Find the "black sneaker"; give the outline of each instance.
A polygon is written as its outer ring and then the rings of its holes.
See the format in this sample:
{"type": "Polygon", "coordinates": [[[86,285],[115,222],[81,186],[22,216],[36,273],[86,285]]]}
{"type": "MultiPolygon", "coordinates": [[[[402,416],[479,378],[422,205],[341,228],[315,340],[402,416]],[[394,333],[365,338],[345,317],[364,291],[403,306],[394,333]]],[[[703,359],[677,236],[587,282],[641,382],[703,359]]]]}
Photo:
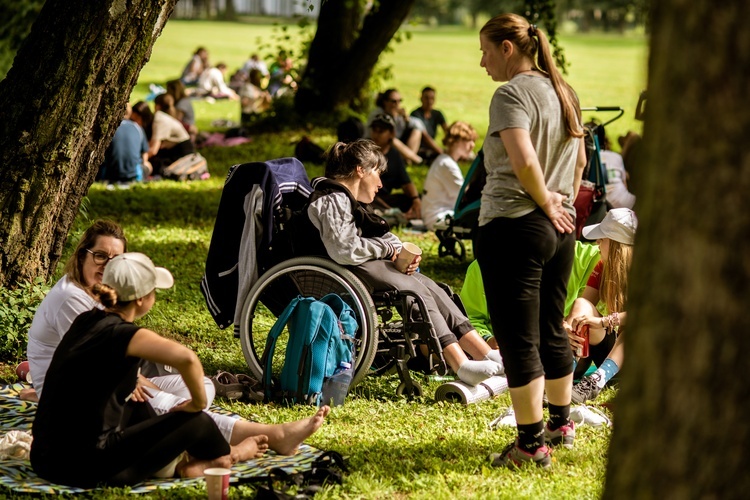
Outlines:
{"type": "Polygon", "coordinates": [[[590,400],[594,400],[598,395],[601,390],[598,385],[599,377],[597,374],[592,374],[591,376],[585,377],[573,386],[571,397],[573,403],[582,404],[590,400]]]}
{"type": "Polygon", "coordinates": [[[541,446],[533,455],[521,449],[518,445],[517,440],[508,445],[501,453],[492,453],[489,458],[492,466],[497,467],[506,467],[515,468],[523,466],[526,463],[532,463],[543,468],[549,468],[551,465],[550,449],[545,445],[541,446]]]}

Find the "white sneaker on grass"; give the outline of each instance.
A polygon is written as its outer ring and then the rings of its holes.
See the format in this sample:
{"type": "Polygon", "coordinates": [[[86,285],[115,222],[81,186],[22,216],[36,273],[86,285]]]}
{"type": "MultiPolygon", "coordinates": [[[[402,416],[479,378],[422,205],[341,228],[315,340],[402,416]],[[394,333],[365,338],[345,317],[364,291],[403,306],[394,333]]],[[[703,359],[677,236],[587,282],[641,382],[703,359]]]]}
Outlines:
{"type": "Polygon", "coordinates": [[[491,422],[490,422],[489,427],[492,431],[498,427],[503,426],[517,427],[514,409],[512,405],[503,412],[503,413],[491,422]]]}
{"type": "Polygon", "coordinates": [[[592,407],[584,405],[571,406],[569,419],[580,425],[584,424],[594,427],[600,427],[602,426],[611,427],[611,420],[601,411],[592,407]]]}

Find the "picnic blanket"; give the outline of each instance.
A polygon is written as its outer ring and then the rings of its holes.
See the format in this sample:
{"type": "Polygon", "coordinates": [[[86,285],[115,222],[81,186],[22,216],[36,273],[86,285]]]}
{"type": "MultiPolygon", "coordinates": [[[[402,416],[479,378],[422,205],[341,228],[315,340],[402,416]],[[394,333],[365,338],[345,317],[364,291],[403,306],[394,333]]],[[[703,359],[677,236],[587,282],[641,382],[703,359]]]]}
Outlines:
{"type": "MultiPolygon", "coordinates": [[[[232,467],[231,482],[248,481],[267,477],[270,470],[279,467],[290,473],[302,472],[311,468],[312,463],[324,452],[303,443],[295,456],[282,456],[270,451],[262,458],[237,464],[232,467]]],[[[39,477],[35,474],[28,460],[6,459],[0,461],[0,486],[4,486],[16,492],[57,494],[66,493],[80,493],[92,490],[53,484],[39,477]]],[[[30,431],[36,410],[36,404],[18,399],[19,391],[29,385],[18,383],[0,386],[0,438],[12,430],[30,431]]],[[[204,478],[192,478],[188,479],[170,478],[148,480],[132,487],[129,491],[133,494],[149,493],[156,490],[178,488],[202,484],[204,478]]],[[[228,415],[238,416],[215,405],[210,410],[228,415]]]]}
{"type": "Polygon", "coordinates": [[[471,386],[459,380],[441,385],[436,389],[435,399],[439,401],[458,402],[466,405],[483,401],[494,397],[504,392],[508,389],[507,378],[499,376],[493,376],[474,386],[471,386]]]}

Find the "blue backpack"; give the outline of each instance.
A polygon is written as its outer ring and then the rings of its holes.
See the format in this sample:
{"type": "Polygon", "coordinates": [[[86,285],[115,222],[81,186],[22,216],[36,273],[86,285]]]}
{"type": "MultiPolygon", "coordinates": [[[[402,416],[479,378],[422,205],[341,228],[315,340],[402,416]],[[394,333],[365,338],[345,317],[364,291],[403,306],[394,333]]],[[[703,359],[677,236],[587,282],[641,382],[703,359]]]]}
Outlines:
{"type": "Polygon", "coordinates": [[[269,333],[261,362],[264,368],[263,383],[266,400],[320,405],[321,395],[324,380],[332,376],[342,361],[352,363],[353,342],[358,326],[354,312],[337,294],[330,293],[318,300],[311,297],[298,297],[292,300],[279,317],[269,333]],[[278,338],[288,323],[289,336],[280,383],[272,379],[272,370],[273,356],[278,338]]]}

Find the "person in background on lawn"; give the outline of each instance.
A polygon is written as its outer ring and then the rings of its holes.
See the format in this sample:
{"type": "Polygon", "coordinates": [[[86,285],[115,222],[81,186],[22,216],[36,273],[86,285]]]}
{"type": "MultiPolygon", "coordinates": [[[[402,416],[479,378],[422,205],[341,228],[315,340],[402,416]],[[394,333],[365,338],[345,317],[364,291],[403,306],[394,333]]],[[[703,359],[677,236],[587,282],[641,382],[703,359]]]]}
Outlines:
{"type": "Polygon", "coordinates": [[[598,367],[597,371],[581,380],[572,387],[572,402],[581,403],[595,399],[607,383],[621,368],[624,356],[623,335],[622,329],[627,321],[626,307],[629,269],[632,259],[632,253],[638,221],[634,212],[626,208],[617,208],[609,211],[601,223],[585,227],[582,234],[588,239],[596,240],[601,252],[601,259],[591,274],[581,297],[576,300],[564,324],[574,351],[580,345],[581,339],[577,334],[585,324],[589,329],[589,357],[577,361],[576,374],[582,377],[592,362],[598,367]],[[604,307],[596,308],[602,302],[604,307]]]}
{"type": "Polygon", "coordinates": [[[473,127],[467,123],[458,121],[453,123],[447,130],[443,142],[446,148],[445,152],[437,156],[430,167],[424,182],[422,201],[422,219],[427,229],[434,230],[435,223],[453,215],[455,204],[464,182],[463,174],[457,162],[461,158],[467,157],[474,149],[477,134],[473,127]]]}
{"type": "Polygon", "coordinates": [[[270,73],[268,68],[265,62],[261,60],[258,55],[254,53],[250,57],[244,64],[240,70],[249,77],[251,70],[255,69],[259,71],[261,80],[265,78],[269,77],[270,73]]]}
{"type": "Polygon", "coordinates": [[[251,120],[254,115],[267,111],[270,107],[272,99],[269,93],[261,88],[261,73],[258,69],[254,68],[249,71],[248,81],[242,84],[239,90],[241,109],[241,123],[245,123],[251,120]]]}
{"type": "Polygon", "coordinates": [[[126,184],[143,181],[151,174],[152,168],[148,158],[148,144],[144,130],[136,123],[130,120],[132,109],[128,102],[125,111],[124,116],[114,135],[110,144],[105,152],[104,162],[100,170],[99,177],[111,184],[126,184]]]}
{"type": "Polygon", "coordinates": [[[527,462],[549,468],[551,460],[548,444],[573,448],[576,425],[569,419],[574,361],[566,332],[562,324],[567,285],[574,257],[575,239],[575,210],[573,206],[586,162],[581,115],[576,94],[556,68],[545,33],[516,14],[503,14],[490,19],[480,31],[481,64],[493,81],[508,82],[496,90],[490,106],[490,123],[483,146],[487,179],[482,192],[476,253],[481,270],[494,331],[504,363],[517,423],[518,437],[500,453],[492,454],[490,458],[493,466],[518,466],[527,462]],[[544,425],[543,396],[546,388],[550,418],[544,425]]]}
{"type": "Polygon", "coordinates": [[[183,84],[188,87],[193,87],[197,85],[200,77],[205,70],[210,67],[207,48],[199,47],[194,54],[184,69],[181,78],[180,78],[183,84]]]}
{"type": "Polygon", "coordinates": [[[221,61],[214,67],[206,69],[201,75],[197,85],[197,94],[204,97],[210,97],[216,99],[222,99],[239,100],[238,94],[227,85],[225,81],[225,77],[227,70],[227,65],[221,61]]]}
{"type": "MultiPolygon", "coordinates": [[[[53,287],[37,309],[30,328],[27,352],[34,389],[21,391],[21,399],[37,402],[42,396],[51,360],[55,351],[76,317],[92,309],[102,307],[92,293],[94,285],[101,283],[104,271],[111,259],[127,251],[127,240],[121,227],[112,221],[98,219],[85,231],[75,250],[66,263],[63,276],[53,287]]],[[[214,421],[227,442],[231,445],[239,444],[250,436],[267,435],[270,448],[282,454],[293,454],[301,442],[320,427],[320,415],[288,423],[270,425],[251,422],[212,412],[206,412],[214,421]]],[[[133,392],[133,401],[148,402],[157,414],[164,414],[190,398],[190,392],[179,374],[158,375],[153,369],[148,378],[142,375],[138,377],[138,385],[133,392]]],[[[206,410],[213,401],[216,390],[213,383],[209,378],[203,378],[207,399],[206,410]]]]}
{"type": "Polygon", "coordinates": [[[436,90],[428,86],[421,91],[421,107],[417,108],[410,113],[410,116],[421,120],[424,125],[426,133],[423,133],[418,154],[426,159],[431,158],[444,152],[437,142],[437,133],[439,126],[446,135],[448,132],[448,125],[442,112],[434,108],[436,90]]]}
{"type": "Polygon", "coordinates": [[[607,183],[606,188],[607,202],[614,208],[625,208],[632,209],[636,201],[636,197],[628,190],[628,174],[626,170],[623,158],[620,154],[611,150],[611,146],[609,140],[605,136],[600,154],[601,161],[607,173],[607,183]]]}
{"type": "Polygon", "coordinates": [[[191,141],[195,142],[198,131],[195,121],[195,114],[191,98],[186,94],[185,87],[179,79],[166,81],[166,94],[171,96],[174,101],[174,106],[177,110],[177,114],[176,118],[181,122],[191,137],[191,141]]]}
{"type": "MultiPolygon", "coordinates": [[[[487,303],[484,286],[478,261],[474,260],[468,267],[460,294],[461,299],[468,316],[472,323],[491,347],[497,348],[497,343],[494,337],[492,325],[487,307],[487,303]]],[[[576,241],[573,266],[567,286],[564,314],[567,316],[571,310],[576,299],[581,296],[586,287],[590,275],[601,259],[600,251],[597,245],[576,241]]]]}
{"type": "Polygon", "coordinates": [[[380,149],[386,160],[387,168],[379,177],[382,181],[381,186],[373,203],[374,207],[384,210],[397,207],[403,214],[406,219],[421,219],[421,201],[416,188],[408,174],[402,157],[393,146],[395,139],[395,126],[392,117],[384,112],[372,118],[370,125],[370,135],[373,141],[380,149]],[[400,188],[402,193],[392,193],[392,191],[400,188]]]}
{"type": "Polygon", "coordinates": [[[153,114],[147,102],[139,101],[133,107],[132,120],[142,126],[149,140],[148,157],[152,164],[154,175],[161,175],[162,170],[178,159],[191,153],[195,152],[195,147],[190,138],[189,134],[180,121],[166,113],[162,108],[167,108],[167,101],[172,98],[166,94],[160,94],[155,101],[156,110],[153,114]]]}
{"type": "Polygon", "coordinates": [[[395,89],[388,89],[378,95],[375,103],[376,107],[369,114],[366,125],[366,138],[370,138],[369,131],[375,118],[385,113],[392,118],[394,125],[394,137],[392,143],[394,148],[400,153],[404,160],[412,164],[421,164],[424,159],[417,154],[425,127],[421,120],[406,115],[406,110],[401,106],[402,100],[400,93],[395,89]]]}
{"type": "Polygon", "coordinates": [[[413,291],[423,298],[447,363],[463,382],[473,386],[492,376],[503,374],[498,351],[490,349],[444,290],[424,274],[415,272],[419,264],[419,257],[402,273],[393,264],[402,248],[402,242],[391,232],[387,222],[367,209],[381,186],[380,175],[386,168],[386,161],[378,146],[370,140],[360,139],[347,144],[337,142],[328,152],[326,164],[326,177],[313,179],[314,190],[307,207],[293,224],[294,249],[300,254],[325,256],[348,268],[370,289],[375,291],[396,289],[413,291]],[[474,359],[470,361],[464,351],[474,359]]]}

